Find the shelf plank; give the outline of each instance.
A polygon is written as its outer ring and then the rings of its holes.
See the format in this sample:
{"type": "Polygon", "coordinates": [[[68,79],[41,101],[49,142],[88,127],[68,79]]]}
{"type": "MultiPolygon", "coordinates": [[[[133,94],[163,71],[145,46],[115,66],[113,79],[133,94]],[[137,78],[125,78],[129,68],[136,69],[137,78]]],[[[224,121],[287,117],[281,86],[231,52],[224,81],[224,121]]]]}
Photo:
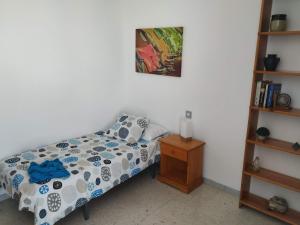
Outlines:
{"type": "Polygon", "coordinates": [[[268,71],[262,70],[258,70],[254,72],[257,74],[263,74],[267,75],[280,76],[296,76],[296,77],[300,76],[300,71],[268,71]]]}
{"type": "Polygon", "coordinates": [[[247,138],[247,143],[254,144],[262,147],[269,148],[275,150],[284,152],[296,155],[300,155],[300,150],[296,151],[292,148],[293,143],[277,139],[273,138],[268,138],[267,140],[263,141],[260,140],[255,137],[253,137],[248,139],[247,138]]]}
{"type": "Polygon", "coordinates": [[[294,108],[293,108],[290,110],[275,109],[271,108],[267,108],[252,106],[251,109],[253,110],[257,110],[263,112],[267,112],[279,114],[289,116],[300,117],[300,109],[294,108]]]}
{"type": "Polygon", "coordinates": [[[247,206],[263,213],[269,216],[271,216],[292,225],[300,225],[300,212],[294,211],[296,210],[291,209],[285,214],[283,214],[269,210],[268,209],[268,201],[265,199],[250,193],[248,193],[241,198],[240,203],[243,205],[247,206]]]}
{"type": "Polygon", "coordinates": [[[262,36],[289,36],[296,35],[300,35],[300,31],[285,31],[281,32],[259,32],[258,34],[262,36]]]}
{"type": "Polygon", "coordinates": [[[282,187],[296,192],[300,192],[300,179],[299,179],[282,174],[279,173],[274,171],[269,170],[264,168],[260,168],[260,170],[256,172],[248,168],[244,172],[245,175],[251,176],[263,181],[277,185],[282,187]]]}

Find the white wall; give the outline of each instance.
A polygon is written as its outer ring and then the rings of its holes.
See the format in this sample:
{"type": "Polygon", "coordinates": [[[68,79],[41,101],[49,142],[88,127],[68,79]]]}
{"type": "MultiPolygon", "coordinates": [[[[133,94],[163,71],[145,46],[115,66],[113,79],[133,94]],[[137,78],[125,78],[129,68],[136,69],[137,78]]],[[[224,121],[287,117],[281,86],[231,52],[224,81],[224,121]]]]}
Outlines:
{"type": "MultiPolygon", "coordinates": [[[[226,1],[220,0],[209,1],[201,0],[167,0],[156,2],[144,0],[131,0],[129,6],[125,1],[121,1],[123,46],[122,71],[125,77],[126,86],[129,90],[127,100],[127,109],[147,115],[153,120],[162,124],[173,131],[178,133],[179,125],[179,119],[186,109],[193,110],[194,137],[206,141],[205,155],[204,176],[208,178],[238,190],[240,186],[247,121],[250,92],[260,9],[260,0],[230,0],[226,1]],[[160,27],[165,26],[184,26],[183,64],[182,77],[178,78],[139,74],[135,72],[135,28],[160,27]]],[[[287,197],[293,207],[300,208],[299,201],[296,194],[276,189],[267,185],[255,183],[252,190],[267,197],[271,194],[285,193],[282,195],[287,197]]],[[[286,156],[287,163],[284,170],[295,176],[299,176],[299,164],[295,164],[297,159],[286,156]]],[[[270,166],[270,162],[283,160],[280,156],[268,154],[264,166],[270,166]]],[[[292,22],[300,19],[291,18],[292,22]]],[[[291,61],[300,60],[297,58],[291,61]]]]}
{"type": "Polygon", "coordinates": [[[119,33],[119,21],[116,9],[116,2],[101,0],[26,0],[0,0],[0,100],[1,104],[0,117],[0,158],[31,148],[48,144],[65,138],[82,135],[103,128],[119,110],[119,102],[118,94],[115,90],[120,86],[120,57],[116,56],[120,48],[119,33]]]}
{"type": "Polygon", "coordinates": [[[173,131],[178,133],[179,125],[179,119],[186,109],[193,111],[194,137],[206,141],[204,176],[236,189],[240,188],[241,170],[250,94],[250,90],[259,16],[259,0],[251,1],[244,1],[236,0],[224,1],[220,0],[216,1],[192,0],[187,1],[175,0],[163,0],[157,5],[145,0],[135,0],[129,5],[122,1],[123,55],[123,71],[126,77],[126,85],[129,89],[128,100],[127,104],[129,109],[147,114],[152,119],[162,124],[173,131]],[[160,27],[161,26],[184,26],[183,66],[181,78],[147,75],[135,73],[135,28],[160,27]]]}

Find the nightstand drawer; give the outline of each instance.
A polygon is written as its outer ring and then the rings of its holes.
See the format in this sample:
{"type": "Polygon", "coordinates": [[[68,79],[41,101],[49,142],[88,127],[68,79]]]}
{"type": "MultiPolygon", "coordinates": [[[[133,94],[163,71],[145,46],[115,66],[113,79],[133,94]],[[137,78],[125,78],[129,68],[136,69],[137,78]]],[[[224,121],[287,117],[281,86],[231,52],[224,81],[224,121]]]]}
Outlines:
{"type": "Polygon", "coordinates": [[[184,161],[187,161],[187,152],[183,150],[181,150],[170,145],[163,143],[160,144],[161,149],[161,153],[165,155],[167,155],[174,158],[184,161]]]}

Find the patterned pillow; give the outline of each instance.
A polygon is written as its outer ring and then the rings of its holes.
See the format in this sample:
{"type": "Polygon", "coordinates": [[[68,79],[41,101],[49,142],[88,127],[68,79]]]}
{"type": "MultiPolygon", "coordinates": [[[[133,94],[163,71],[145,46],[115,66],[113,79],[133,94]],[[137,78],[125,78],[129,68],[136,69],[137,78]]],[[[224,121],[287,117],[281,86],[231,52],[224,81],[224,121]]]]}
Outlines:
{"type": "Polygon", "coordinates": [[[105,132],[105,136],[112,137],[126,141],[131,144],[134,143],[138,142],[138,141],[141,137],[146,127],[147,129],[149,122],[147,118],[130,115],[124,113],[119,116],[117,120],[112,126],[112,127],[105,132]]]}

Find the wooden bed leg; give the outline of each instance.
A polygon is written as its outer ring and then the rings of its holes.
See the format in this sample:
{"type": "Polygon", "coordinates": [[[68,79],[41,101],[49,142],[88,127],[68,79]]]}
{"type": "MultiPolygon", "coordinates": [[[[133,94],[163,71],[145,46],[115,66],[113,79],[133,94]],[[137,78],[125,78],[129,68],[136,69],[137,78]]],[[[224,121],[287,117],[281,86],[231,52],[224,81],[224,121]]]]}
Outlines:
{"type": "Polygon", "coordinates": [[[89,218],[89,212],[87,203],[82,207],[83,211],[83,215],[85,220],[88,220],[89,218]]]}
{"type": "Polygon", "coordinates": [[[152,179],[155,179],[156,175],[157,165],[156,163],[152,165],[151,171],[151,175],[152,179]]]}

